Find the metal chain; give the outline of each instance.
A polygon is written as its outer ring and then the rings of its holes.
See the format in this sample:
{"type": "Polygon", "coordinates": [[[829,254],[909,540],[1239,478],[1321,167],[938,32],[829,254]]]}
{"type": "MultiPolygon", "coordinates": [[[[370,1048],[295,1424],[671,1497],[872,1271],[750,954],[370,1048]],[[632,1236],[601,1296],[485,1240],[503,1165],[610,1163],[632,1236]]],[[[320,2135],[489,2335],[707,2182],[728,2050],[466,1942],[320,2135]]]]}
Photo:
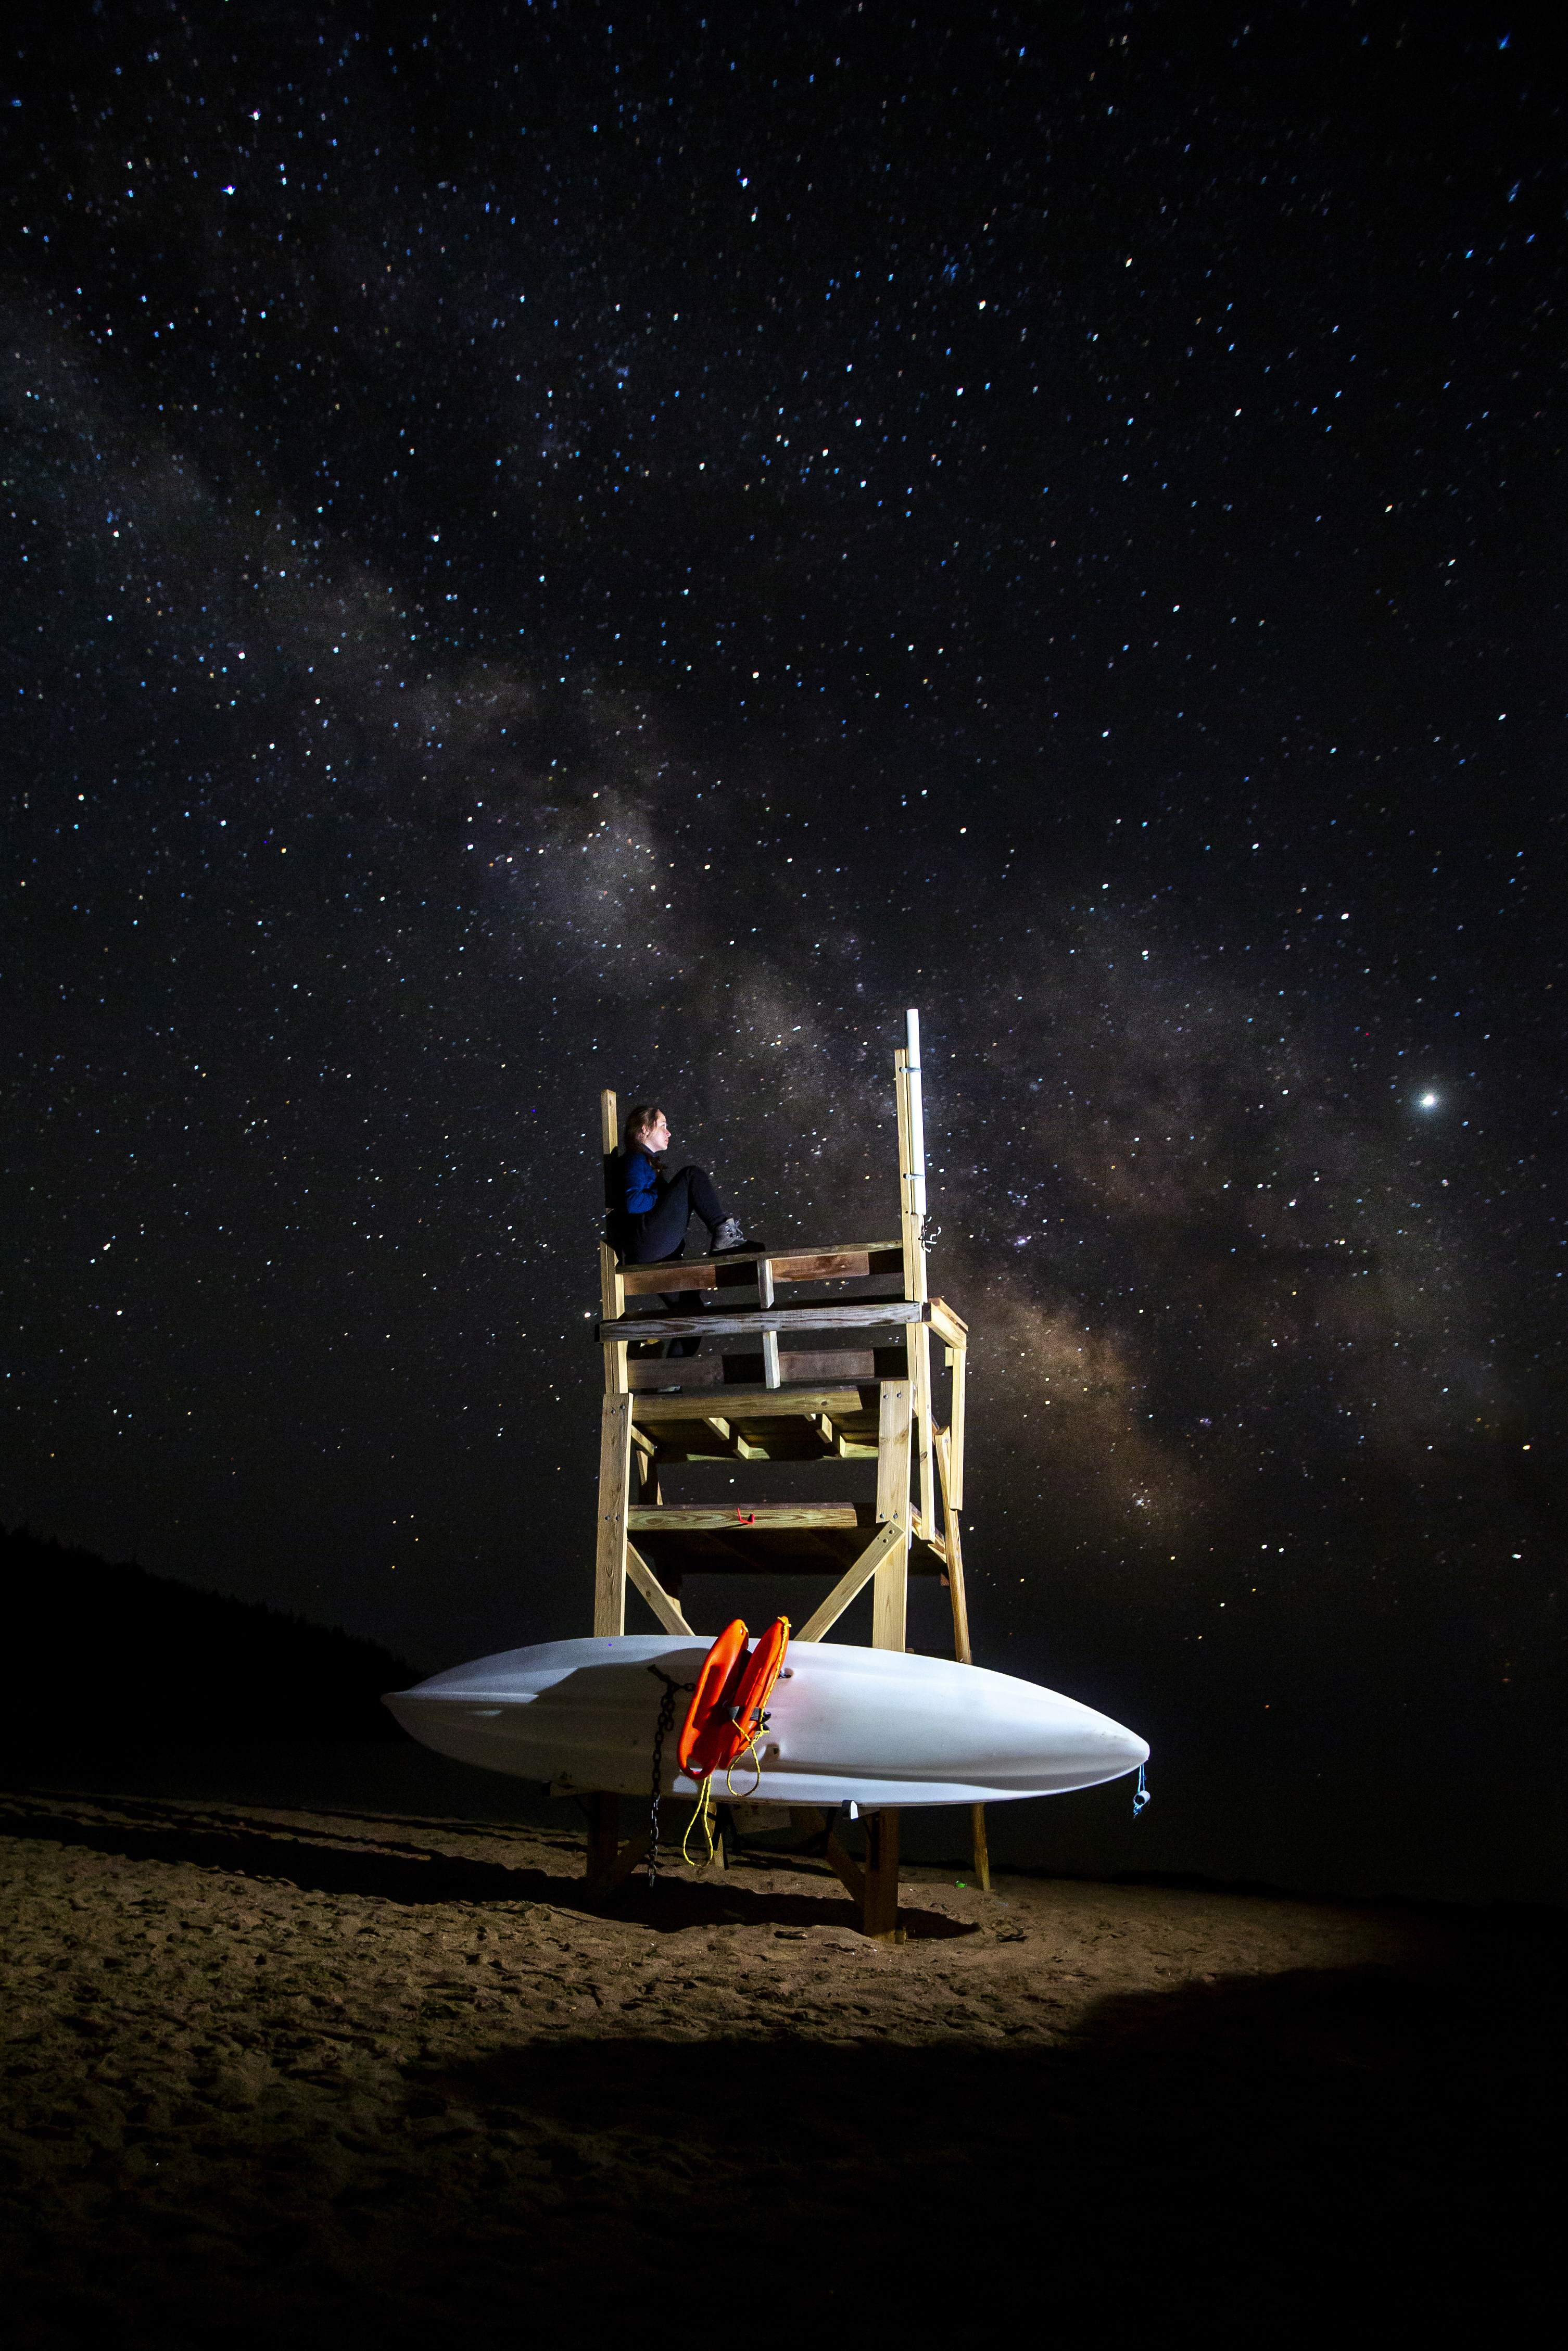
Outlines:
{"type": "Polygon", "coordinates": [[[656,1883],[658,1869],[663,1746],[665,1737],[674,1727],[675,1694],[692,1690],[696,1685],[675,1683],[655,1665],[650,1664],[648,1668],[664,1686],[654,1731],[647,1867],[648,1883],[651,1889],[656,1883]]]}

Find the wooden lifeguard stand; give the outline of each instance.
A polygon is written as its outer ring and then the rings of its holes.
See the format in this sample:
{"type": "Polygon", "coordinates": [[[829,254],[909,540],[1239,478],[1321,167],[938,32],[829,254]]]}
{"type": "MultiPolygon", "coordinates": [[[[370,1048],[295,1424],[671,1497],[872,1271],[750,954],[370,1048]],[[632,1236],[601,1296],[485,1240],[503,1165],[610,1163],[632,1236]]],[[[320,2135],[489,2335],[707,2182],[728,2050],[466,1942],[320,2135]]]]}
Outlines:
{"type": "MultiPolygon", "coordinates": [[[[900,1217],[898,1238],[750,1251],[650,1265],[623,1265],[607,1241],[601,1246],[601,1318],[596,1331],[605,1356],[593,1626],[596,1635],[623,1635],[629,1582],[666,1632],[693,1633],[681,1604],[686,1578],[698,1573],[834,1574],[833,1587],[792,1637],[819,1642],[869,1583],[873,1587],[873,1646],[904,1650],[908,1575],[944,1576],[950,1593],[956,1656],[971,1663],[961,1544],[967,1326],[927,1287],[924,1134],[917,1012],[909,1012],[906,1046],[895,1053],[900,1217]],[[665,1506],[661,1496],[660,1468],[685,1462],[860,1461],[877,1461],[875,1501],[665,1506]],[[713,1293],[699,1312],[628,1312],[628,1301],[678,1290],[713,1293]],[[644,1344],[694,1338],[711,1353],[649,1359],[644,1344]],[[937,1419],[932,1337],[942,1341],[946,1420],[937,1419]],[[784,1286],[804,1300],[778,1303],[784,1286]]],[[[896,1933],[899,1813],[866,1813],[867,1861],[863,1870],[828,1828],[827,1855],[862,1909],[863,1932],[884,1938],[896,1933]]],[[[646,1835],[620,1844],[618,1797],[593,1797],[588,1876],[607,1889],[647,1855],[646,1835]]],[[[621,1148],[617,1095],[601,1093],[601,1143],[607,1159],[621,1148]]],[[[989,1886],[983,1807],[972,1812],[976,1876],[989,1886]]]]}

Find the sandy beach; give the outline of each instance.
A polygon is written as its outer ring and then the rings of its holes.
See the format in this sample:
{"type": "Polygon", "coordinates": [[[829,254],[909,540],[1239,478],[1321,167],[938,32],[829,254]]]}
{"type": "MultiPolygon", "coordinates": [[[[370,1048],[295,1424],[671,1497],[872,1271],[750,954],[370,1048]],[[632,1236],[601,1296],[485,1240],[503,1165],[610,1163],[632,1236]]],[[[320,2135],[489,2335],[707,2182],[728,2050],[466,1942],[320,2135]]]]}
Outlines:
{"type": "Polygon", "coordinates": [[[485,2345],[555,2339],[569,2318],[676,2335],[701,2280],[757,2275],[788,2301],[808,2288],[820,2331],[868,2324],[988,2337],[1017,2296],[1050,2282],[1052,2309],[1163,2293],[1198,2263],[1227,2299],[1288,2278],[1294,2303],[1456,2294],[1488,2278],[1494,2316],[1526,2293],[1552,2186],[1560,1929],[1543,1918],[1370,1907],[1208,1889],[1001,1876],[989,1896],[934,1867],[906,1872],[904,1944],[868,1944],[824,1865],[751,1850],[727,1873],[675,1871],[596,1906],[580,1886],[581,1834],[564,1807],[559,1830],[371,1814],[306,1813],[47,1789],[0,1799],[6,2063],[1,2210],[13,2341],[42,2346],[424,2341],[434,2332],[485,2345]]]}

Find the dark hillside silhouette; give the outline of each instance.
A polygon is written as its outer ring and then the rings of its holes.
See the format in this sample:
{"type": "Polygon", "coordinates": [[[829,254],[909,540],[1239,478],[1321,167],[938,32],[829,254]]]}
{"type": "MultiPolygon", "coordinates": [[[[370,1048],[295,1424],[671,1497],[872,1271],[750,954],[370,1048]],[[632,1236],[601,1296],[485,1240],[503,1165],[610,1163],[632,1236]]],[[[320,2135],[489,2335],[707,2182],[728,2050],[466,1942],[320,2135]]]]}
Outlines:
{"type": "Polygon", "coordinates": [[[75,1753],[258,1741],[398,1740],[403,1737],[379,1701],[382,1693],[419,1678],[407,1663],[371,1641],[152,1573],[133,1564],[116,1564],[22,1529],[0,1531],[0,1609],[11,1673],[0,1742],[13,1752],[68,1747],[75,1753]]]}

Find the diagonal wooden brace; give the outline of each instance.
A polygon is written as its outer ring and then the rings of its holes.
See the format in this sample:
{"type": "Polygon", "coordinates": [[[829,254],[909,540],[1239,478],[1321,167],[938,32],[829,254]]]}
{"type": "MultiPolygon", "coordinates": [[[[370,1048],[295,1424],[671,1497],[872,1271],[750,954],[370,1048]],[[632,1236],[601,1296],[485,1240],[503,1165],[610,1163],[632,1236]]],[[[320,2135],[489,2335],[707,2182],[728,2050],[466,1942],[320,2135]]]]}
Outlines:
{"type": "Polygon", "coordinates": [[[874,1574],[877,1569],[907,1541],[907,1529],[895,1522],[880,1528],[873,1539],[794,1637],[797,1642],[814,1642],[821,1639],[874,1574]]]}
{"type": "Polygon", "coordinates": [[[626,1547],[626,1572],[664,1630],[673,1634],[690,1635],[693,1631],[675,1601],[662,1586],[653,1573],[634,1545],[628,1541],[626,1547]]]}

